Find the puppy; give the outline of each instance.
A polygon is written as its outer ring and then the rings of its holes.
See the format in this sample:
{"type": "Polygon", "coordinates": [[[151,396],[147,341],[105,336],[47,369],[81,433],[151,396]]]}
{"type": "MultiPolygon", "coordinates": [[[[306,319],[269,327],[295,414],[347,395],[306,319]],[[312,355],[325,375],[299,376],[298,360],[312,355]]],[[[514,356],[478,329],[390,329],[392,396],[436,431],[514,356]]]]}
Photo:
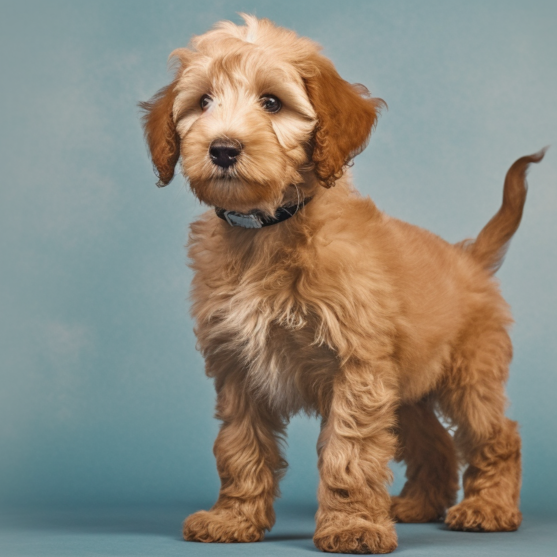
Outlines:
{"type": "Polygon", "coordinates": [[[387,216],[354,189],[345,173],[347,164],[365,147],[383,104],[362,86],[346,83],[316,44],[264,19],[244,16],[244,27],[226,21],[170,55],[179,63],[174,80],[143,106],[145,135],[161,187],[171,182],[178,161],[197,198],[212,208],[192,224],[188,251],[194,271],[192,298],[198,345],[217,390],[217,416],[222,423],[214,448],[221,485],[219,498],[211,510],[193,513],[184,523],[184,539],[208,542],[249,542],[261,540],[274,523],[273,501],[286,466],[280,447],[289,417],[301,411],[322,417],[318,447],[320,479],[314,543],[322,551],[349,553],[389,553],[398,546],[394,522],[433,522],[446,514],[445,523],[453,530],[512,531],[520,526],[519,493],[521,480],[520,441],[516,423],[505,417],[505,385],[512,353],[508,330],[512,317],[493,276],[521,219],[526,193],[525,174],[530,163],[542,160],[543,152],[517,160],[507,173],[501,209],[474,240],[451,245],[431,233],[387,216]],[[400,496],[391,498],[387,492],[392,457],[407,462],[407,481],[400,496]],[[466,462],[463,501],[455,505],[459,458],[466,462]],[[440,413],[457,428],[453,439],[437,419],[440,413]]]}

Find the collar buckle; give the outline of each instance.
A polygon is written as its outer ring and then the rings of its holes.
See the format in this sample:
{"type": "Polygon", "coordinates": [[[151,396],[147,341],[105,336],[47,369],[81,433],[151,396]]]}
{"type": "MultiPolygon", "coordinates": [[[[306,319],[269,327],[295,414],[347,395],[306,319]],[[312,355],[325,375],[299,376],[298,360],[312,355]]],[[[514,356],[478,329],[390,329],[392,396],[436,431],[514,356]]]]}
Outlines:
{"type": "Polygon", "coordinates": [[[264,227],[261,220],[256,214],[244,214],[233,211],[225,211],[223,212],[223,216],[230,226],[237,226],[245,228],[253,228],[255,229],[264,227]]]}

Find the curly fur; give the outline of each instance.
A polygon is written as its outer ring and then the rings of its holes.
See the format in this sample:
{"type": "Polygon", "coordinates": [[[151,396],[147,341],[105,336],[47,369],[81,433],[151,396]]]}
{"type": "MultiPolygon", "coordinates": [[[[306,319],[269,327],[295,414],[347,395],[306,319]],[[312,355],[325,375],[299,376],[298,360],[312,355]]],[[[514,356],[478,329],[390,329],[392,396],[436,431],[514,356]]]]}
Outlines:
{"type": "Polygon", "coordinates": [[[256,209],[273,215],[278,206],[311,196],[313,200],[288,221],[260,230],[232,228],[210,210],[192,224],[188,251],[193,269],[192,306],[198,345],[217,390],[217,416],[222,423],[214,448],[222,489],[212,510],[195,513],[184,522],[185,539],[207,542],[248,542],[261,540],[274,523],[273,505],[286,464],[280,447],[289,417],[301,411],[322,416],[322,428],[318,443],[320,479],[314,543],[322,551],[352,553],[388,553],[398,546],[393,521],[422,522],[444,519],[451,530],[511,531],[519,527],[520,441],[516,424],[505,417],[505,385],[512,349],[507,331],[513,319],[493,276],[520,221],[526,193],[525,174],[529,164],[541,160],[543,152],[518,160],[507,174],[502,208],[475,240],[452,245],[431,233],[387,216],[352,187],[345,166],[365,147],[384,101],[370,97],[365,87],[346,83],[312,42],[267,21],[245,16],[245,27],[225,22],[173,53],[179,64],[175,80],[143,106],[146,136],[161,182],[170,182],[180,153],[182,170],[197,197],[209,205],[245,212],[256,209]],[[212,142],[225,137],[243,148],[235,165],[225,173],[207,155],[212,142]],[[407,462],[407,482],[399,497],[390,498],[386,487],[391,478],[388,462],[394,457],[407,462]],[[274,115],[264,111],[259,98],[270,93],[282,99],[283,109],[274,115]],[[455,506],[459,459],[468,464],[464,477],[465,500],[455,506]],[[453,439],[440,423],[436,414],[441,413],[457,428],[453,439]],[[200,107],[200,99],[208,93],[212,100],[209,109],[200,107]]]}

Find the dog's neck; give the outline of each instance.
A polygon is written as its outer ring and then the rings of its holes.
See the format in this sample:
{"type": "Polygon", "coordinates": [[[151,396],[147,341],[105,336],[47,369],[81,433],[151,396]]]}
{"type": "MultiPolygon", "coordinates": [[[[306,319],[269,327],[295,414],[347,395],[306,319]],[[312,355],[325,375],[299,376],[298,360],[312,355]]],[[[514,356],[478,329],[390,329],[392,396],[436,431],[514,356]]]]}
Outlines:
{"type": "Polygon", "coordinates": [[[304,195],[312,195],[312,200],[292,217],[279,224],[258,229],[252,229],[239,226],[231,226],[225,221],[218,218],[213,209],[210,219],[212,234],[219,236],[219,242],[226,246],[225,253],[233,254],[238,261],[242,261],[241,266],[250,267],[256,259],[265,253],[265,257],[277,257],[276,261],[282,260],[295,250],[313,249],[314,244],[313,240],[322,228],[332,226],[349,209],[350,198],[360,197],[358,193],[344,177],[337,181],[334,188],[324,188],[320,185],[317,189],[305,190],[304,195]]]}
{"type": "Polygon", "coordinates": [[[311,200],[313,196],[308,196],[293,204],[289,203],[278,207],[273,216],[266,215],[265,213],[256,209],[247,213],[242,213],[223,209],[215,206],[216,215],[227,222],[231,226],[246,228],[261,228],[277,224],[291,218],[311,200]]]}
{"type": "Polygon", "coordinates": [[[228,210],[224,208],[215,207],[215,212],[218,217],[227,222],[230,226],[235,227],[251,229],[257,229],[271,226],[283,222],[292,218],[306,205],[315,197],[320,187],[314,175],[310,171],[303,174],[304,181],[298,185],[292,184],[285,190],[281,204],[275,209],[273,213],[257,208],[246,211],[240,211],[228,210]]]}

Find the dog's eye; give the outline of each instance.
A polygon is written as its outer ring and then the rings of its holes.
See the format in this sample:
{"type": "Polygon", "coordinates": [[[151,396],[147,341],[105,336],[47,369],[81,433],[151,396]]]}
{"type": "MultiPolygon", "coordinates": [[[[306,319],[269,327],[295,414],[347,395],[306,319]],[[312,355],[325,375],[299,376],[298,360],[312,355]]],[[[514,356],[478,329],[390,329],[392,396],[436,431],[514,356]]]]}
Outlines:
{"type": "Polygon", "coordinates": [[[203,110],[207,109],[209,107],[213,99],[208,95],[206,94],[202,96],[200,100],[200,105],[203,110]]]}
{"type": "Polygon", "coordinates": [[[276,96],[272,95],[263,95],[260,100],[262,106],[268,113],[277,113],[282,108],[282,104],[280,100],[276,96]]]}

